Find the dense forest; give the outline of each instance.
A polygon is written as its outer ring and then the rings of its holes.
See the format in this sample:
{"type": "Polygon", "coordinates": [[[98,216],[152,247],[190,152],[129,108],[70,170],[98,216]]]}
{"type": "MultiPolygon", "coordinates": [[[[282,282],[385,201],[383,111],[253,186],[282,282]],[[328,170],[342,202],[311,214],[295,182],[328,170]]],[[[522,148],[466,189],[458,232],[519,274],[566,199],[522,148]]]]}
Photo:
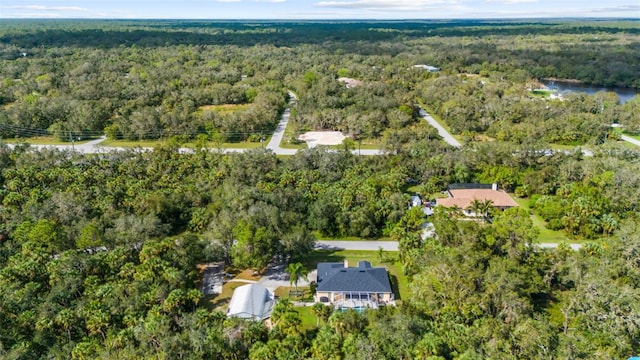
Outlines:
{"type": "Polygon", "coordinates": [[[4,139],[50,135],[60,138],[173,139],[147,152],[137,150],[100,154],[32,149],[27,143],[0,146],[0,358],[110,359],[540,359],[624,358],[640,353],[640,217],[640,149],[621,143],[610,125],[619,122],[631,133],[640,128],[640,96],[621,105],[614,93],[574,94],[560,101],[532,94],[540,78],[553,77],[579,80],[586,83],[640,88],[640,27],[637,22],[343,22],[331,23],[147,21],[3,21],[0,25],[0,136],[4,139]],[[271,319],[274,326],[234,319],[203,305],[197,264],[219,260],[234,268],[263,270],[272,259],[303,259],[312,252],[316,236],[374,238],[386,237],[399,242],[398,257],[409,284],[400,306],[360,313],[315,307],[316,327],[304,328],[293,302],[277,302],[271,319]],[[277,156],[264,148],[226,155],[204,142],[191,153],[180,153],[178,143],[195,138],[226,142],[255,141],[272,132],[288,102],[289,90],[299,98],[290,111],[295,134],[308,130],[339,130],[355,138],[377,142],[386,152],[379,156],[357,156],[348,149],[306,148],[291,156],[277,156]],[[420,238],[423,212],[408,208],[409,186],[428,197],[438,196],[450,183],[497,183],[528,206],[490,214],[490,221],[459,221],[454,212],[438,209],[430,218],[437,236],[420,238]],[[564,243],[552,251],[535,247],[541,228],[532,222],[533,213],[544,220],[544,229],[557,231],[584,246],[577,252],[564,243]],[[419,116],[419,105],[429,110],[464,141],[462,148],[449,147],[419,116]],[[420,63],[441,67],[436,74],[412,67],[420,63]],[[347,87],[338,78],[357,79],[360,85],[347,87]],[[574,145],[590,147],[590,157],[574,145]]]}
{"type": "Polygon", "coordinates": [[[0,103],[3,107],[0,134],[6,138],[52,133],[65,140],[71,136],[85,138],[105,134],[113,138],[144,139],[178,136],[189,140],[201,134],[227,141],[255,140],[275,127],[275,114],[284,109],[286,89],[298,92],[301,97],[295,116],[298,129],[337,129],[358,137],[381,138],[385,129],[392,134],[410,126],[416,119],[415,99],[419,97],[450,123],[454,132],[488,133],[491,137],[520,139],[531,125],[555,135],[545,135],[548,142],[580,144],[603,137],[603,117],[629,126],[633,130],[640,129],[636,116],[637,102],[620,106],[612,96],[583,99],[541,110],[549,104],[533,101],[527,94],[528,81],[547,77],[576,79],[589,84],[640,87],[640,55],[637,24],[630,22],[520,24],[516,23],[319,23],[282,23],[132,22],[120,21],[98,22],[20,22],[7,20],[0,25],[0,103]],[[247,104],[241,112],[208,111],[208,105],[247,104]],[[441,68],[443,77],[413,68],[415,64],[435,64],[441,68]],[[346,88],[336,78],[351,77],[363,82],[361,86],[346,88]],[[459,74],[480,75],[488,79],[470,81],[463,86],[459,74]],[[538,127],[539,120],[550,124],[538,127]]]}

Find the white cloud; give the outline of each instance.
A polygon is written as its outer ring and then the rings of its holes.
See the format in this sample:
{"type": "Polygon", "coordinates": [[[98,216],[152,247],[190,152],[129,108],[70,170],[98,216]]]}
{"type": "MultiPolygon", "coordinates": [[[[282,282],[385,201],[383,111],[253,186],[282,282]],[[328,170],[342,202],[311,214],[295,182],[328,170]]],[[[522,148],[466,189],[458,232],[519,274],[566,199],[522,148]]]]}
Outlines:
{"type": "Polygon", "coordinates": [[[321,1],[314,4],[314,6],[321,7],[337,8],[382,11],[414,11],[427,10],[431,8],[435,5],[441,6],[444,5],[455,5],[459,1],[435,0],[355,0],[350,1],[321,1]]]}
{"type": "Polygon", "coordinates": [[[605,14],[608,16],[615,16],[635,18],[639,18],[640,5],[619,5],[619,6],[584,8],[548,8],[537,10],[507,10],[485,11],[480,11],[470,12],[465,14],[472,18],[488,18],[492,17],[513,18],[555,18],[566,17],[568,13],[575,17],[594,17],[605,14]]]}
{"type": "Polygon", "coordinates": [[[15,5],[5,7],[9,9],[26,10],[30,10],[52,12],[88,12],[91,10],[75,6],[56,6],[34,5],[15,5]]]}
{"type": "MultiPolygon", "coordinates": [[[[282,3],[288,1],[286,0],[250,0],[253,2],[272,3],[282,3]]],[[[235,3],[244,2],[244,0],[215,0],[215,2],[224,3],[235,3]]]]}
{"type": "Polygon", "coordinates": [[[488,3],[499,4],[503,4],[508,5],[513,4],[528,3],[537,2],[540,0],[487,0],[484,2],[488,3]]]}

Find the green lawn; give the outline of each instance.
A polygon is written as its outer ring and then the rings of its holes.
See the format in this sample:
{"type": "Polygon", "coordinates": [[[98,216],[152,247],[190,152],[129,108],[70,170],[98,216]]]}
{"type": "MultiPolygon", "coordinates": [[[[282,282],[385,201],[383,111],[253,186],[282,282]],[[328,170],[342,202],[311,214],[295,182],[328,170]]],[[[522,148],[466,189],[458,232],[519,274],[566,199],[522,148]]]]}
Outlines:
{"type": "Polygon", "coordinates": [[[399,260],[397,252],[384,252],[382,262],[378,258],[378,251],[363,251],[343,250],[339,251],[329,250],[315,250],[305,257],[302,261],[307,269],[316,269],[318,262],[342,262],[347,260],[350,267],[355,267],[359,261],[367,260],[374,266],[385,266],[389,272],[392,288],[396,300],[399,305],[401,300],[407,297],[409,292],[408,279],[402,271],[402,265],[399,260]]]}
{"type": "MultiPolygon", "coordinates": [[[[135,141],[119,140],[113,140],[107,139],[99,144],[100,146],[111,147],[123,147],[127,148],[142,147],[156,147],[160,145],[166,145],[168,140],[139,140],[135,141]]],[[[265,147],[271,136],[265,138],[264,143],[256,142],[248,142],[226,143],[217,144],[213,142],[209,142],[207,146],[211,149],[220,148],[256,148],[265,147]]],[[[187,142],[188,143],[181,144],[180,147],[191,148],[195,148],[195,143],[187,142]]]]}
{"type": "Polygon", "coordinates": [[[290,149],[304,149],[308,148],[306,142],[302,142],[298,144],[294,144],[288,141],[295,136],[294,126],[293,124],[292,126],[293,120],[290,119],[288,123],[283,136],[283,140],[281,141],[280,146],[281,148],[290,149]]]}
{"type": "MultiPolygon", "coordinates": [[[[535,213],[531,215],[531,219],[533,223],[533,225],[539,229],[539,233],[538,242],[543,243],[576,242],[575,240],[571,240],[561,231],[553,230],[546,228],[546,222],[535,213]]],[[[528,207],[528,199],[523,199],[512,196],[519,206],[528,211],[532,210],[528,207]]]]}
{"type": "Polygon", "coordinates": [[[296,307],[295,309],[298,313],[300,317],[301,321],[301,330],[311,330],[317,327],[318,320],[316,316],[312,313],[312,307],[296,307]]]}
{"type": "Polygon", "coordinates": [[[314,302],[314,294],[311,293],[309,286],[299,286],[298,290],[303,295],[299,296],[291,292],[295,291],[295,287],[290,287],[280,286],[274,291],[274,295],[281,299],[288,299],[293,302],[314,302]]]}
{"type": "Polygon", "coordinates": [[[134,141],[122,140],[115,140],[107,139],[99,143],[99,146],[110,147],[122,147],[126,148],[143,147],[150,147],[152,148],[160,145],[166,143],[160,140],[138,140],[134,141]]]}
{"type": "Polygon", "coordinates": [[[556,94],[559,92],[555,90],[539,89],[534,89],[530,92],[533,97],[548,98],[549,98],[551,94],[556,94]]]}

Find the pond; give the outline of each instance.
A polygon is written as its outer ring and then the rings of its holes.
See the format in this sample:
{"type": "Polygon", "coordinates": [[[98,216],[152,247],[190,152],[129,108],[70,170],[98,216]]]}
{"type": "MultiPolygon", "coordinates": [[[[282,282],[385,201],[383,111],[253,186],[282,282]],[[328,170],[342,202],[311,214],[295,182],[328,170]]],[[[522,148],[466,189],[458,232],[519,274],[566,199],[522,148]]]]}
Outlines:
{"type": "Polygon", "coordinates": [[[624,103],[630,100],[638,94],[638,90],[633,88],[613,87],[606,87],[590,85],[577,82],[563,81],[543,79],[539,81],[550,89],[557,90],[561,93],[566,94],[572,92],[583,92],[592,95],[601,91],[613,92],[617,94],[619,99],[620,103],[624,103]]]}

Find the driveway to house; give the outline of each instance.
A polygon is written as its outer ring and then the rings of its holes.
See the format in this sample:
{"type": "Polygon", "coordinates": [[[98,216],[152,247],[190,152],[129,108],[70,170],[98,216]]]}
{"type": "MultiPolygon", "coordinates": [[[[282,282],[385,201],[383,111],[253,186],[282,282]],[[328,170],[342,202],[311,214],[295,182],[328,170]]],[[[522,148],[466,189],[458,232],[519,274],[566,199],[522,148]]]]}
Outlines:
{"type": "Polygon", "coordinates": [[[633,144],[637,146],[640,146],[640,141],[626,135],[621,135],[621,139],[628,142],[633,144]]]}
{"type": "Polygon", "coordinates": [[[330,250],[347,250],[370,251],[377,251],[381,246],[386,251],[398,251],[398,242],[392,241],[357,241],[335,240],[317,240],[315,248],[319,250],[323,249],[330,250]]]}
{"type": "MultiPolygon", "coordinates": [[[[268,267],[263,277],[255,283],[265,287],[273,292],[277,288],[282,286],[287,287],[292,286],[289,280],[290,276],[285,271],[287,264],[275,264],[268,267]]],[[[307,280],[299,279],[298,286],[301,287],[305,286],[309,286],[310,281],[316,281],[317,275],[317,268],[310,271],[307,277],[307,280]]]]}
{"type": "Polygon", "coordinates": [[[443,127],[429,114],[423,109],[419,106],[419,114],[431,125],[437,129],[440,136],[449,144],[455,147],[462,147],[462,145],[443,127]]]}

